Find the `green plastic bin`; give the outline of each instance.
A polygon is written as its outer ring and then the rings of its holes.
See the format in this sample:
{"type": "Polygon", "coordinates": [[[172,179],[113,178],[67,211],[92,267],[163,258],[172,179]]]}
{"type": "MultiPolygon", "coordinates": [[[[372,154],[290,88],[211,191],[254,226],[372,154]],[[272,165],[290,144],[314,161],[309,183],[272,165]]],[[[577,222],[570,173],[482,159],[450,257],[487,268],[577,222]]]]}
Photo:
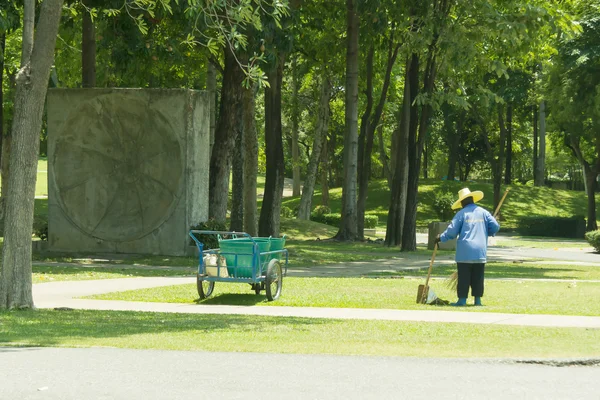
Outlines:
{"type": "MultiPolygon", "coordinates": [[[[252,277],[253,249],[254,244],[250,238],[237,238],[235,239],[223,239],[219,241],[220,250],[226,260],[229,277],[248,278],[252,277]],[[236,262],[236,254],[237,256],[237,265],[236,262]]],[[[257,245],[259,252],[269,252],[271,247],[271,242],[270,238],[253,238],[257,245]]],[[[260,267],[259,271],[266,269],[266,263],[270,260],[269,255],[261,255],[259,258],[260,267]]]]}
{"type": "MultiPolygon", "coordinates": [[[[285,235],[282,236],[284,237],[278,238],[270,238],[270,244],[271,242],[270,251],[284,250],[285,246],[285,235]]],[[[273,254],[269,254],[269,260],[276,259],[280,259],[280,261],[284,253],[277,253],[273,254]]]]}

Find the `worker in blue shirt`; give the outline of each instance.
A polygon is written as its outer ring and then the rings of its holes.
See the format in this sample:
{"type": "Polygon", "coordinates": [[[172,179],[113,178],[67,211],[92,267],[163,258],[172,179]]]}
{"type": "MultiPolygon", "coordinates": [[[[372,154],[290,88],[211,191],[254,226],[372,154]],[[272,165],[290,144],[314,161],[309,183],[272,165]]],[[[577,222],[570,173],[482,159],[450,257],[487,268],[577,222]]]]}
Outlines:
{"type": "Polygon", "coordinates": [[[499,224],[491,213],[475,204],[485,196],[482,191],[471,192],[467,187],[458,191],[459,199],[452,205],[452,209],[460,209],[446,230],[436,238],[436,242],[444,242],[457,238],[455,259],[458,270],[458,280],[457,291],[458,301],[451,305],[458,306],[465,306],[470,287],[475,306],[482,306],[481,299],[484,293],[484,271],[486,260],[488,236],[494,236],[500,228],[499,224]]]}

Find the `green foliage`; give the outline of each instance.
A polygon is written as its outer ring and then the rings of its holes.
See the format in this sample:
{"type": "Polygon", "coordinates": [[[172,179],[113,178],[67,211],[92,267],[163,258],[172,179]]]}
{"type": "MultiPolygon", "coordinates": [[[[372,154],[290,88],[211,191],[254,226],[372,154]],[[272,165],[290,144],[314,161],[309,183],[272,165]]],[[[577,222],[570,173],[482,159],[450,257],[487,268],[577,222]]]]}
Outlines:
{"type": "Polygon", "coordinates": [[[286,218],[292,218],[296,216],[297,215],[297,211],[296,209],[296,214],[291,208],[286,206],[282,206],[281,208],[280,215],[281,217],[286,218]]]}
{"type": "MultiPolygon", "coordinates": [[[[190,227],[190,230],[202,230],[223,231],[227,231],[227,225],[223,222],[219,222],[213,219],[209,219],[208,221],[202,222],[190,227]]],[[[219,248],[218,239],[216,235],[207,235],[193,234],[197,239],[204,244],[203,250],[219,248]]],[[[194,243],[190,238],[190,244],[194,243]]]]}
{"type": "Polygon", "coordinates": [[[589,244],[594,247],[597,252],[600,252],[600,229],[595,231],[586,232],[585,237],[589,244]]]}
{"type": "Polygon", "coordinates": [[[323,205],[319,205],[315,207],[312,213],[313,214],[318,215],[322,215],[331,213],[331,208],[327,206],[323,205]]]}
{"type": "Polygon", "coordinates": [[[48,239],[48,223],[45,221],[40,219],[35,221],[34,226],[34,234],[39,238],[44,241],[48,239]]]}
{"type": "Polygon", "coordinates": [[[445,222],[451,220],[455,212],[451,208],[457,197],[456,194],[455,185],[445,182],[432,192],[428,194],[427,198],[436,215],[440,220],[445,222]]]}
{"type": "Polygon", "coordinates": [[[531,236],[554,237],[584,238],[586,222],[584,217],[580,216],[566,217],[538,216],[527,216],[521,218],[518,222],[517,231],[521,234],[531,236]]]}
{"type": "Polygon", "coordinates": [[[379,217],[376,215],[370,214],[366,214],[364,220],[364,228],[369,229],[373,229],[377,227],[379,221],[379,217]]]}

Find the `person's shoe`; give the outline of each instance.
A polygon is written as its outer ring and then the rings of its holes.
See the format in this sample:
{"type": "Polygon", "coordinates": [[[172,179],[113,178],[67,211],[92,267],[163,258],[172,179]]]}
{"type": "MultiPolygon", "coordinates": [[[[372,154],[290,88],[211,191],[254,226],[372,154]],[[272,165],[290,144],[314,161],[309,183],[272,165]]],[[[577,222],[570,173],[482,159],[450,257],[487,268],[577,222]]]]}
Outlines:
{"type": "Polygon", "coordinates": [[[459,298],[457,302],[455,303],[451,303],[452,306],[466,306],[466,298],[459,298]]]}
{"type": "Polygon", "coordinates": [[[481,297],[475,297],[474,305],[477,306],[483,306],[482,302],[481,301],[481,297]]]}

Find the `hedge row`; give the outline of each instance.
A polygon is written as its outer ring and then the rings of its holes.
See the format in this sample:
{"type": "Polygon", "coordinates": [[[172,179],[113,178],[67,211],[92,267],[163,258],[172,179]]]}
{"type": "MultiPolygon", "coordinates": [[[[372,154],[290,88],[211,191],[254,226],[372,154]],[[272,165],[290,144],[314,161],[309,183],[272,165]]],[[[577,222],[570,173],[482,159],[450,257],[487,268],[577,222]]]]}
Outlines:
{"type": "Polygon", "coordinates": [[[594,247],[597,252],[600,252],[600,229],[595,231],[586,232],[585,237],[589,244],[594,247]]]}
{"type": "MultiPolygon", "coordinates": [[[[318,212],[312,212],[311,215],[311,220],[317,222],[337,227],[339,227],[341,222],[341,213],[332,213],[322,214],[318,212]]],[[[379,221],[379,220],[377,215],[366,214],[364,218],[364,228],[369,229],[375,229],[379,221]]]]}
{"type": "Polygon", "coordinates": [[[521,218],[518,223],[517,230],[521,235],[528,236],[556,237],[575,238],[584,238],[586,226],[585,218],[581,216],[567,217],[546,217],[532,216],[521,218]]]}

